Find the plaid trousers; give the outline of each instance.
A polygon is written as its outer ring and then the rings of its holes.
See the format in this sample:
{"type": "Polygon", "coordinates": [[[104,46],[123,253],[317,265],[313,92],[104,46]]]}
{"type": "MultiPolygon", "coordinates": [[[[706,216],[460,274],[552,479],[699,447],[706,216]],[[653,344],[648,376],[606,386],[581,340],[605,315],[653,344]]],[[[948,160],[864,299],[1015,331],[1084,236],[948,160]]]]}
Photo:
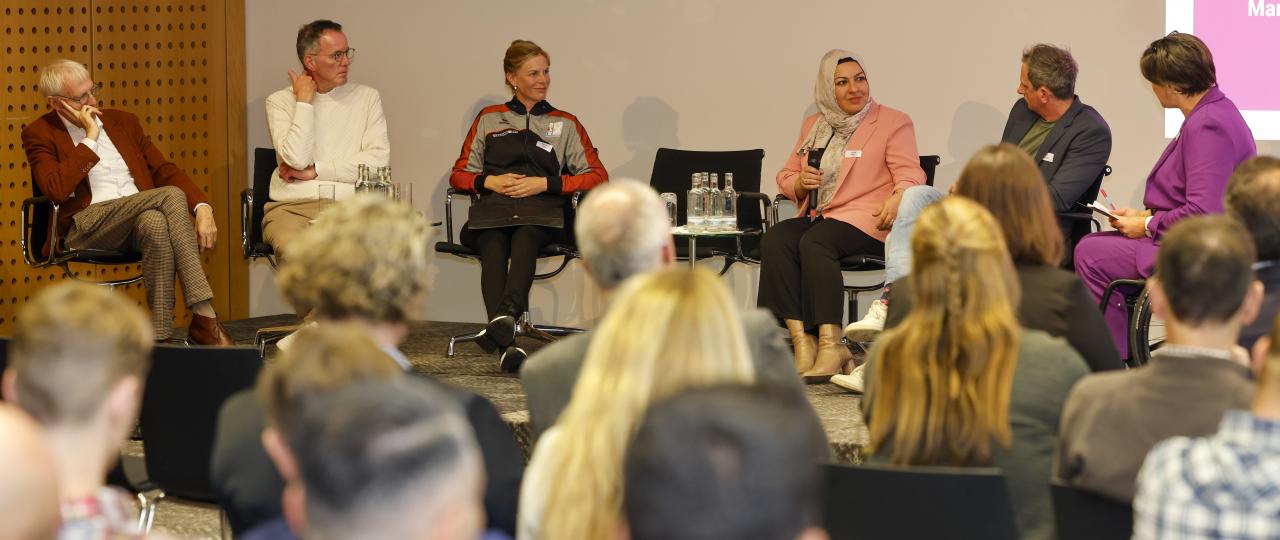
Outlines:
{"type": "Polygon", "coordinates": [[[182,284],[187,307],[214,297],[200,262],[198,243],[185,195],[179,188],[166,186],[107,201],[92,204],[76,214],[65,241],[69,248],[84,249],[134,250],[142,252],[143,278],[157,339],[168,339],[172,333],[175,296],[174,281],[175,271],[182,284]]]}

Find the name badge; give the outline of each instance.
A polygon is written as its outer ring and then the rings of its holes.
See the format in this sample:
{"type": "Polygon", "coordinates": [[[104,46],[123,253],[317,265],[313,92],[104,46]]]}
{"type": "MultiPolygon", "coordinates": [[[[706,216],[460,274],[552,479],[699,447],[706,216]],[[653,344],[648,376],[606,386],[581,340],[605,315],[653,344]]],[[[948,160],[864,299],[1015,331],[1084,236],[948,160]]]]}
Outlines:
{"type": "Polygon", "coordinates": [[[547,142],[541,141],[537,141],[535,145],[545,151],[550,152],[553,150],[553,146],[547,142]]]}
{"type": "Polygon", "coordinates": [[[1054,162],[1054,154],[1052,153],[1046,153],[1042,160],[1050,163],[1054,162]]]}
{"type": "Polygon", "coordinates": [[[862,150],[844,150],[844,158],[860,158],[862,155],[862,150]]]}
{"type": "Polygon", "coordinates": [[[550,123],[545,131],[544,136],[550,138],[556,138],[560,136],[562,132],[563,126],[563,121],[558,121],[556,122],[550,123]]]}

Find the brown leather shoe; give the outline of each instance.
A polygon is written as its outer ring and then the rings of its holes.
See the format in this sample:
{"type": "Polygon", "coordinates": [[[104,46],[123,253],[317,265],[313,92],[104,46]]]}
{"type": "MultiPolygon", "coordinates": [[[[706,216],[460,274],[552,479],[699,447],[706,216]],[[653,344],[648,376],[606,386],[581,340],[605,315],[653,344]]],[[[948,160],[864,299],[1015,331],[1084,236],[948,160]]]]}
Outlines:
{"type": "Polygon", "coordinates": [[[191,322],[188,328],[188,342],[194,344],[216,346],[234,346],[235,342],[222,326],[216,318],[193,314],[191,322]]]}

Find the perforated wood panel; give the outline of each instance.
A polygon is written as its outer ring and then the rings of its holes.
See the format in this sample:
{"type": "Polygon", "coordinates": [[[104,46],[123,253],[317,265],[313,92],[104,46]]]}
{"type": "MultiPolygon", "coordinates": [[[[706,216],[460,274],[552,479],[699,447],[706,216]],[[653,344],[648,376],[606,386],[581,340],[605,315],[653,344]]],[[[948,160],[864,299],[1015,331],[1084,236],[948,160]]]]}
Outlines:
{"type": "MultiPolygon", "coordinates": [[[[3,137],[0,141],[0,219],[6,231],[0,239],[0,334],[9,333],[16,308],[38,289],[63,278],[59,270],[33,270],[24,264],[19,246],[21,200],[32,195],[30,175],[20,141],[22,127],[48,110],[36,84],[40,67],[53,60],[66,57],[84,63],[103,88],[100,99],[102,107],[127,110],[137,115],[154,143],[210,196],[219,230],[218,248],[201,257],[216,295],[215,308],[229,315],[229,276],[243,266],[238,257],[238,222],[231,220],[232,192],[238,193],[243,179],[230,177],[231,165],[228,147],[244,147],[244,133],[228,131],[229,99],[236,99],[236,91],[228,92],[228,55],[240,55],[230,68],[243,72],[242,45],[227,46],[228,15],[243,24],[243,6],[228,7],[224,1],[5,1],[3,11],[4,74],[0,80],[5,116],[3,137]]],[[[111,279],[139,273],[138,265],[101,267],[84,265],[74,269],[93,279],[111,279]]],[[[123,289],[145,307],[145,290],[139,282],[123,289]]],[[[185,324],[187,314],[179,292],[175,324],[185,324]]],[[[232,78],[243,81],[242,72],[232,78]]]]}

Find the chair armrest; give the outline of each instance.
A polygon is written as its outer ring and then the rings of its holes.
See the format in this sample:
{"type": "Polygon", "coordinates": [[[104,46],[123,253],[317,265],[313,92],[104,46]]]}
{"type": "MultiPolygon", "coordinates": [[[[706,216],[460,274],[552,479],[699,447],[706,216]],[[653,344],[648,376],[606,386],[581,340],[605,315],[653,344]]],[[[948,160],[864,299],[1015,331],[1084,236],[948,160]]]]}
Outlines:
{"type": "Polygon", "coordinates": [[[241,235],[242,253],[245,259],[250,258],[251,246],[250,247],[249,233],[251,226],[251,217],[253,204],[254,190],[251,188],[242,189],[240,196],[241,210],[241,235]]]}
{"type": "Polygon", "coordinates": [[[581,198],[588,192],[585,190],[578,190],[571,193],[571,207],[576,211],[580,203],[581,198]]]}
{"type": "Polygon", "coordinates": [[[52,207],[52,223],[56,224],[57,214],[57,207],[45,196],[27,198],[23,201],[21,209],[22,231],[20,239],[21,248],[25,263],[33,267],[41,267],[50,264],[54,256],[52,247],[57,245],[57,226],[51,227],[53,235],[50,239],[51,250],[48,257],[42,260],[38,258],[43,246],[29,246],[32,228],[36,226],[49,226],[49,224],[34,224],[30,222],[32,209],[37,205],[48,204],[52,207]],[[32,249],[37,250],[34,254],[32,249]]]}
{"type": "Polygon", "coordinates": [[[772,201],[768,196],[759,192],[742,191],[744,192],[738,192],[739,197],[749,199],[756,201],[760,212],[762,231],[766,233],[771,223],[772,209],[772,201]]]}
{"type": "Polygon", "coordinates": [[[463,191],[452,187],[448,187],[446,193],[446,205],[445,212],[446,236],[448,243],[454,243],[453,224],[452,213],[453,199],[455,194],[464,194],[469,195],[467,200],[469,205],[478,201],[479,195],[475,193],[463,191]]]}
{"type": "Polygon", "coordinates": [[[1080,221],[1087,221],[1091,222],[1094,232],[1097,232],[1101,230],[1101,224],[1096,218],[1093,213],[1077,212],[1056,212],[1057,218],[1080,221]]]}
{"type": "Polygon", "coordinates": [[[780,220],[779,214],[781,206],[785,204],[789,204],[793,206],[797,206],[793,202],[782,194],[778,194],[773,198],[772,215],[773,225],[776,225],[780,220]]]}

